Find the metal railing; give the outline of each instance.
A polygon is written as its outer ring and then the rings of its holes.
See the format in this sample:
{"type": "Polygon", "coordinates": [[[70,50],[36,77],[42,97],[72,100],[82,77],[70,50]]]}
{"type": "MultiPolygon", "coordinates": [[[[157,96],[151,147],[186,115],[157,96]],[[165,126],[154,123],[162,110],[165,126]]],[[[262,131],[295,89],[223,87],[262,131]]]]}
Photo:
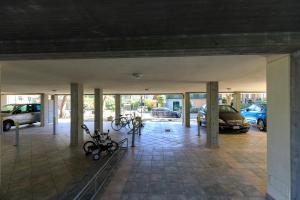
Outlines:
{"type": "Polygon", "coordinates": [[[75,196],[73,200],[90,200],[95,199],[95,198],[99,192],[103,188],[105,184],[111,176],[113,168],[115,167],[114,164],[115,164],[120,160],[121,160],[122,156],[120,156],[120,151],[123,151],[128,149],[128,138],[125,138],[119,142],[119,149],[113,153],[110,157],[104,164],[88,182],[79,193],[75,196]]]}

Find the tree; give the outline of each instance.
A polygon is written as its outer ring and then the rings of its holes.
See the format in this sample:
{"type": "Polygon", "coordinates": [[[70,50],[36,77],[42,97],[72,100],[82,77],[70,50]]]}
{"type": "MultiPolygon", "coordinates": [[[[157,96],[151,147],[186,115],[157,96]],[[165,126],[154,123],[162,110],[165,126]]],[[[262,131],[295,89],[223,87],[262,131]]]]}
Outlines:
{"type": "Polygon", "coordinates": [[[164,106],[166,102],[166,98],[165,95],[160,95],[158,96],[157,97],[157,101],[158,107],[163,107],[164,106]]]}
{"type": "Polygon", "coordinates": [[[64,114],[64,108],[66,104],[67,100],[67,95],[64,95],[59,109],[60,109],[59,118],[63,118],[64,114]]]}

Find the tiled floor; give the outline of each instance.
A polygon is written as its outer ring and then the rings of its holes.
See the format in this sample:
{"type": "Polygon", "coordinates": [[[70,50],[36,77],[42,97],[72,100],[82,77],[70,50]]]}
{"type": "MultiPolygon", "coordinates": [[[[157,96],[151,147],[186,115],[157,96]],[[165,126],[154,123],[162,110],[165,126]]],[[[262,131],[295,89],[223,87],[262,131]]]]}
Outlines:
{"type": "Polygon", "coordinates": [[[209,149],[205,148],[205,129],[200,130],[203,132],[201,139],[197,135],[197,129],[194,125],[191,129],[184,129],[180,123],[148,123],[143,131],[143,135],[137,139],[137,146],[134,150],[130,150],[126,158],[123,160],[119,169],[103,193],[98,196],[98,199],[107,200],[121,199],[124,200],[134,200],[139,199],[146,200],[150,199],[157,200],[184,200],[188,199],[192,200],[203,199],[264,199],[266,190],[266,134],[253,130],[247,134],[225,134],[220,135],[220,149],[209,149]],[[170,132],[165,131],[170,128],[170,132]]]}
{"type": "MultiPolygon", "coordinates": [[[[266,185],[266,134],[254,131],[247,134],[229,135],[220,135],[220,149],[205,149],[205,129],[200,130],[204,133],[200,139],[197,135],[197,127],[193,126],[189,129],[184,128],[181,123],[172,123],[148,122],[145,127],[141,136],[137,136],[135,149],[130,149],[110,183],[105,189],[99,199],[169,199],[263,199],[266,185]]],[[[21,130],[20,146],[17,148],[13,146],[14,142],[13,132],[8,132],[1,136],[1,182],[0,199],[69,199],[66,193],[80,187],[99,167],[102,163],[93,161],[85,156],[80,147],[76,148],[69,148],[69,130],[67,124],[60,124],[56,136],[51,135],[51,128],[29,128],[21,130]]],[[[123,138],[132,135],[112,133],[115,138],[123,138]]],[[[107,130],[110,124],[105,124],[107,130]]]]}
{"type": "Polygon", "coordinates": [[[10,200],[19,199],[23,200],[32,199],[69,199],[74,196],[74,192],[78,191],[100,167],[102,163],[93,161],[90,157],[86,157],[82,150],[81,146],[74,148],[69,146],[69,124],[59,124],[57,135],[53,136],[51,132],[51,127],[45,128],[36,127],[30,128],[25,128],[20,130],[20,143],[19,147],[15,147],[15,135],[14,131],[6,132],[1,136],[1,176],[0,199],[10,200]]]}

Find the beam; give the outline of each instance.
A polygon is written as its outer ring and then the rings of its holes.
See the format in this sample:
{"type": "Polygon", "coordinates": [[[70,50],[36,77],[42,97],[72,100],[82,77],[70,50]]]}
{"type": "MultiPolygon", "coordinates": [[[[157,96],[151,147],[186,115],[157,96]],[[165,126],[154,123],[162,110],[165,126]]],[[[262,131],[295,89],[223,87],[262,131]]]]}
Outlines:
{"type": "Polygon", "coordinates": [[[87,58],[130,57],[184,56],[219,55],[261,54],[273,54],[292,53],[300,48],[300,32],[279,32],[269,33],[265,32],[263,33],[247,33],[225,34],[211,34],[189,35],[159,36],[130,37],[122,38],[117,37],[101,38],[86,38],[46,40],[34,40],[0,41],[1,46],[0,51],[0,60],[48,59],[87,58]]]}

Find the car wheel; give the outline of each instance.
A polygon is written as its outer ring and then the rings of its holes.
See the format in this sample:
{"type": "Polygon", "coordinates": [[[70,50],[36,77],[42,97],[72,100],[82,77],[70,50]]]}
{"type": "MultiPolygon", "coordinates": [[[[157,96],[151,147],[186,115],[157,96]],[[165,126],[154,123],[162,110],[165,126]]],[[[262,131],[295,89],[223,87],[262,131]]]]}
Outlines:
{"type": "Polygon", "coordinates": [[[11,129],[12,125],[12,123],[10,122],[4,122],[3,127],[4,132],[5,131],[9,131],[11,129]]]}
{"type": "Polygon", "coordinates": [[[257,123],[257,126],[260,131],[265,131],[266,128],[264,123],[263,120],[259,119],[257,123]]]}

